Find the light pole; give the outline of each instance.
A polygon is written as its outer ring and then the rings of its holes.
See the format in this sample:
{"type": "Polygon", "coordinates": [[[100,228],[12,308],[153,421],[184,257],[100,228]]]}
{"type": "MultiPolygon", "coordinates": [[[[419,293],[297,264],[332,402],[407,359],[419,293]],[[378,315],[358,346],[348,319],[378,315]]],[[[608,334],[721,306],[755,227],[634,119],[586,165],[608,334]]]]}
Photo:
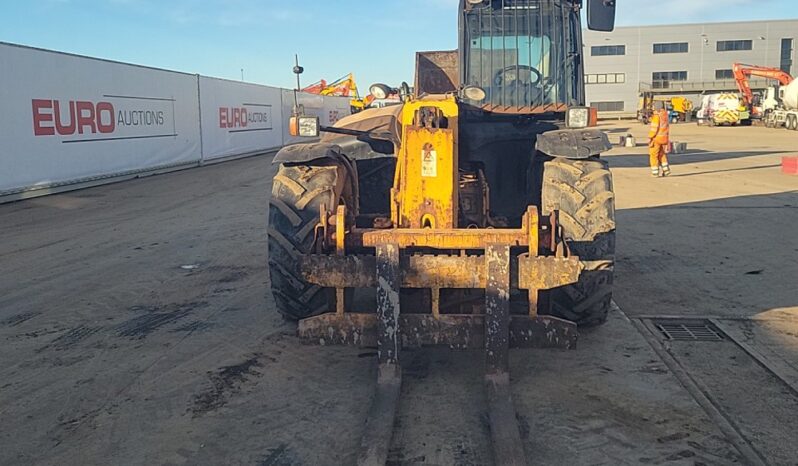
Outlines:
{"type": "Polygon", "coordinates": [[[704,82],[704,49],[709,45],[709,40],[706,34],[702,32],[701,36],[702,40],[701,41],[700,67],[700,80],[698,81],[704,82]]]}

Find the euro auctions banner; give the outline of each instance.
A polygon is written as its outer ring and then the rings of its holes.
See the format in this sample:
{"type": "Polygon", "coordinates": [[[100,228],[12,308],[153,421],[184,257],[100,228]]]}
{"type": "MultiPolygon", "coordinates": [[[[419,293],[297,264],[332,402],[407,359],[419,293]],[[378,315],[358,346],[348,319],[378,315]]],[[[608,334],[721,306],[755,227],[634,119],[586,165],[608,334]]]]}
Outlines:
{"type": "Polygon", "coordinates": [[[2,136],[0,147],[0,193],[32,189],[157,168],[198,162],[201,157],[200,149],[198,88],[196,76],[81,57],[0,43],[0,129],[2,136]]]}
{"type": "Polygon", "coordinates": [[[200,77],[200,99],[202,110],[202,136],[204,159],[208,160],[237,155],[267,151],[279,148],[283,143],[283,124],[281,101],[281,89],[213,78],[200,77]]]}

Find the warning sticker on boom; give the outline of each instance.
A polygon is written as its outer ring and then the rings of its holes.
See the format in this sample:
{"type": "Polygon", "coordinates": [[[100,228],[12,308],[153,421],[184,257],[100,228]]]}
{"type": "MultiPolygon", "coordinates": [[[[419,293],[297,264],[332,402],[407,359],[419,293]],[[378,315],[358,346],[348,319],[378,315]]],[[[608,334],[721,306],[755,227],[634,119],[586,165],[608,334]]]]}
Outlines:
{"type": "Polygon", "coordinates": [[[422,151],[422,158],[421,177],[437,177],[437,153],[431,145],[427,143],[422,151]]]}

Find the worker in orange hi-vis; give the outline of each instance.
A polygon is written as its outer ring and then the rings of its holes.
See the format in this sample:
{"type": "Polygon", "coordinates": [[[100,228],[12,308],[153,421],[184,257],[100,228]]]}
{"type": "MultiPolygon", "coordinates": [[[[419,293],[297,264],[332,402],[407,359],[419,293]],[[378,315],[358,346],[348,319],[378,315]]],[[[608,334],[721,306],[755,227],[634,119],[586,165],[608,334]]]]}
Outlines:
{"type": "Polygon", "coordinates": [[[665,176],[669,176],[671,172],[668,161],[666,149],[669,143],[670,124],[668,113],[663,102],[651,118],[651,124],[649,134],[649,150],[651,171],[653,177],[665,176]],[[660,166],[662,170],[660,173],[660,166]]]}

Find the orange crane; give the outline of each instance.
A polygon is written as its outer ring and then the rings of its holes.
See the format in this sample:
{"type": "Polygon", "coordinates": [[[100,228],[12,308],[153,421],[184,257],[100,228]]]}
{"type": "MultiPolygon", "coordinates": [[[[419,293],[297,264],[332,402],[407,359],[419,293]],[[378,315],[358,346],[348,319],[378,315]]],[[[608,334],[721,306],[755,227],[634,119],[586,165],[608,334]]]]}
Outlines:
{"type": "Polygon", "coordinates": [[[764,67],[739,63],[735,63],[733,67],[733,73],[739,89],[743,96],[746,106],[750,108],[754,114],[754,96],[749,83],[749,77],[755,76],[778,81],[783,86],[789,85],[794,79],[791,75],[778,68],[764,67]]]}
{"type": "Polygon", "coordinates": [[[360,97],[354,75],[351,73],[331,83],[323,79],[313,84],[302,89],[302,92],[326,96],[330,96],[351,97],[351,105],[353,113],[361,111],[368,107],[373,102],[374,97],[370,95],[363,99],[360,97]]]}

